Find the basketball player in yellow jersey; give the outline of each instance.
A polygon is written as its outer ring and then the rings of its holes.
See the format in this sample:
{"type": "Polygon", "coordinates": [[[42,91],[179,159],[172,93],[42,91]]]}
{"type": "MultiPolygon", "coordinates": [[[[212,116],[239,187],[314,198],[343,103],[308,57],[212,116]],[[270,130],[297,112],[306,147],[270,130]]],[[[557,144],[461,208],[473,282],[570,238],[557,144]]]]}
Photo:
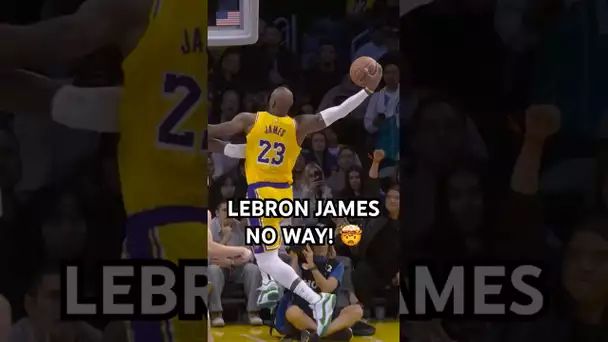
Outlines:
{"type": "MultiPolygon", "coordinates": [[[[365,89],[345,100],[341,105],[329,108],[317,114],[301,115],[292,119],[287,115],[293,103],[293,95],[289,89],[281,87],[274,90],[269,101],[269,112],[247,113],[240,113],[232,121],[208,126],[209,138],[227,138],[239,133],[245,133],[247,138],[245,154],[245,170],[248,186],[248,198],[254,198],[278,200],[283,199],[293,199],[292,184],[292,170],[300,151],[302,142],[308,134],[321,130],[347,115],[361,104],[376,88],[382,78],[381,67],[373,76],[366,72],[363,82],[365,89]]],[[[317,334],[323,337],[331,321],[331,318],[335,304],[335,295],[323,293],[319,294],[305,284],[293,269],[279,258],[278,253],[279,242],[270,246],[254,246],[254,254],[260,270],[273,278],[280,284],[306,300],[311,306],[317,325],[317,334]]],[[[260,219],[250,218],[250,226],[272,226],[278,230],[281,218],[267,217],[260,219]]],[[[229,154],[238,145],[227,144],[223,153],[229,154]]]]}
{"type": "MultiPolygon", "coordinates": [[[[75,14],[60,17],[27,26],[0,25],[0,37],[3,47],[0,53],[0,70],[27,67],[41,69],[62,65],[109,45],[121,46],[125,59],[123,65],[125,79],[118,127],[121,133],[119,152],[119,165],[125,206],[129,215],[125,254],[132,258],[164,258],[173,261],[185,258],[205,258],[207,241],[205,205],[207,201],[205,178],[207,154],[202,151],[203,129],[206,122],[206,112],[202,104],[206,97],[206,46],[207,2],[198,0],[87,0],[75,14]]],[[[202,341],[207,339],[204,322],[182,322],[170,320],[160,322],[132,322],[130,340],[150,342],[171,341],[202,341]]],[[[60,93],[55,85],[44,90],[60,93]]],[[[75,88],[61,88],[65,92],[78,92],[75,88]]],[[[237,253],[246,258],[248,252],[243,249],[237,253]]],[[[32,96],[27,92],[23,92],[22,97],[32,96]]]]}

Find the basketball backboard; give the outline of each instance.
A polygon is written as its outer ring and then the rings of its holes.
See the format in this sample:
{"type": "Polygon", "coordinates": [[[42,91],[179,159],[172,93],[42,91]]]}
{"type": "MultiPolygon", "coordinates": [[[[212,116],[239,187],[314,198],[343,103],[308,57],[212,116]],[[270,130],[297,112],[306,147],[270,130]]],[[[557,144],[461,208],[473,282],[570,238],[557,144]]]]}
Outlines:
{"type": "Polygon", "coordinates": [[[259,0],[209,0],[209,10],[208,43],[209,46],[233,46],[254,44],[258,39],[259,0]]]}

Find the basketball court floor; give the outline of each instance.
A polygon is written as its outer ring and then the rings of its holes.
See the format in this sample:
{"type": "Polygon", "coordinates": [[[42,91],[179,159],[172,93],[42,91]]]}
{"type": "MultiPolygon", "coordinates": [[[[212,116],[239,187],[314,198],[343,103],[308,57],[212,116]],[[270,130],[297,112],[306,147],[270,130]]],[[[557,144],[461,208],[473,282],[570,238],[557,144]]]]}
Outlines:
{"type": "MultiPolygon", "coordinates": [[[[255,342],[280,341],[276,330],[271,337],[269,334],[269,328],[265,326],[260,327],[256,327],[236,325],[231,325],[221,328],[212,328],[212,333],[216,341],[235,342],[248,342],[255,341],[255,342]]],[[[399,322],[379,322],[377,323],[370,323],[376,327],[376,335],[369,337],[356,337],[351,340],[353,342],[395,342],[399,341],[399,322]]]]}

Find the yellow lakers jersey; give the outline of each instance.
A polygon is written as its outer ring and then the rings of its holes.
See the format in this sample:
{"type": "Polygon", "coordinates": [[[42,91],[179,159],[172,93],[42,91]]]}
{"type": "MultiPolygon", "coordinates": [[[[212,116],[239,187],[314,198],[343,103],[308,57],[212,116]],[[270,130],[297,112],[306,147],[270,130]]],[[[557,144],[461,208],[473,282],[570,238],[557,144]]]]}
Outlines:
{"type": "Polygon", "coordinates": [[[301,148],[297,142],[295,121],[289,116],[281,117],[275,116],[267,112],[258,112],[253,127],[247,135],[246,149],[245,168],[246,179],[248,184],[252,184],[260,182],[283,183],[287,183],[291,184],[293,182],[292,171],[300,152],[301,148]]]}
{"type": "Polygon", "coordinates": [[[198,0],[157,0],[152,8],[148,27],[135,49],[123,62],[124,78],[124,96],[119,120],[121,135],[118,153],[120,174],[125,207],[128,214],[164,206],[187,206],[204,207],[207,202],[206,170],[207,156],[203,152],[203,133],[207,123],[206,98],[207,65],[206,44],[207,2],[198,0]]]}

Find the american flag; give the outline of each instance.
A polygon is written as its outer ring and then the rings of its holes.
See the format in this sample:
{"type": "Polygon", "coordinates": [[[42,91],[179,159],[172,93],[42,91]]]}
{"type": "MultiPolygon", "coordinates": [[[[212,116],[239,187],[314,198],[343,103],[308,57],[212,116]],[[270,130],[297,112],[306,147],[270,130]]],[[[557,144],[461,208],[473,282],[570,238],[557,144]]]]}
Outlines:
{"type": "Polygon", "coordinates": [[[216,26],[239,26],[241,23],[241,16],[240,11],[218,11],[220,12],[216,12],[216,26]]]}

